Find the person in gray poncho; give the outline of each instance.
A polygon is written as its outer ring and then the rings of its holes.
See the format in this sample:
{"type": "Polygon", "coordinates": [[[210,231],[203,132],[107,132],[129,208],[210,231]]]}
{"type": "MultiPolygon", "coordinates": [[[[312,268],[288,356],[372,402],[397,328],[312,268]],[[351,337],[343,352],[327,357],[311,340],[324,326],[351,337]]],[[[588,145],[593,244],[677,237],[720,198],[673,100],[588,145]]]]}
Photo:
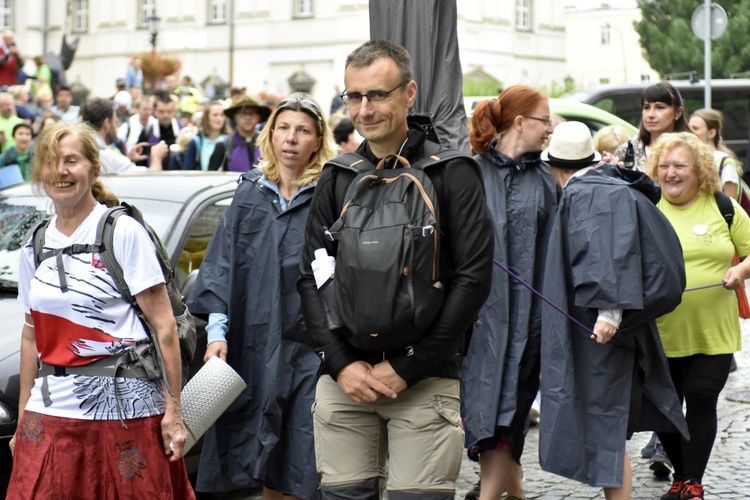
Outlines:
{"type": "Polygon", "coordinates": [[[205,434],[196,489],[226,496],[229,492],[263,485],[265,499],[278,499],[285,495],[303,499],[319,498],[313,441],[313,425],[310,413],[320,361],[309,345],[296,286],[305,225],[314,189],[323,166],[333,155],[334,147],[332,137],[318,105],[308,94],[294,94],[278,104],[259,138],[263,159],[258,167],[243,174],[231,205],[212,238],[201,266],[196,286],[187,303],[194,315],[208,318],[206,360],[214,355],[226,360],[245,380],[248,387],[205,434]]]}
{"type": "MultiPolygon", "coordinates": [[[[498,498],[505,490],[513,498],[523,498],[520,461],[524,446],[527,417],[539,386],[539,352],[541,317],[540,301],[496,265],[493,270],[491,295],[480,312],[465,361],[462,383],[462,416],[466,430],[466,443],[470,458],[480,460],[481,497],[498,498]]],[[[540,159],[541,148],[552,131],[548,99],[531,87],[518,85],[507,88],[497,99],[480,103],[473,114],[471,139],[474,150],[481,154],[475,156],[483,171],[488,205],[494,220],[495,259],[508,266],[526,281],[540,287],[543,274],[546,228],[556,205],[556,189],[548,168],[540,159]]]]}
{"type": "Polygon", "coordinates": [[[670,429],[688,436],[687,428],[669,371],[654,319],[674,309],[680,302],[686,282],[681,248],[677,236],[666,218],[654,207],[659,198],[658,187],[641,173],[608,165],[593,168],[600,156],[595,153],[589,129],[580,122],[560,123],[542,155],[563,192],[551,227],[543,287],[543,294],[581,324],[577,325],[551,307],[542,308],[541,374],[542,416],[540,427],[540,462],[542,469],[595,486],[603,487],[607,499],[629,499],[632,492],[632,474],[625,444],[634,431],[670,429]]]}

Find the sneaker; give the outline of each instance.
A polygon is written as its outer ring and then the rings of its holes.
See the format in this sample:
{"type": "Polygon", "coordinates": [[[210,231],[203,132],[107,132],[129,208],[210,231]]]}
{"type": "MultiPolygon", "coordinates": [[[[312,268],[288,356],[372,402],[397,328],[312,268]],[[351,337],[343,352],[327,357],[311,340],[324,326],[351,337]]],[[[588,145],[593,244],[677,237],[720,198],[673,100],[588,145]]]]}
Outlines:
{"type": "Polygon", "coordinates": [[[538,426],[540,421],[540,408],[536,400],[532,405],[529,415],[529,421],[531,426],[534,427],[538,426]]]}
{"type": "Polygon", "coordinates": [[[684,481],[674,480],[668,492],[660,497],[661,500],[680,500],[680,493],[684,485],[684,481]]]}
{"type": "Polygon", "coordinates": [[[667,478],[674,471],[673,467],[660,442],[658,441],[651,459],[653,459],[649,468],[657,478],[667,478]]]}
{"type": "Polygon", "coordinates": [[[704,499],[704,489],[702,484],[691,482],[693,481],[686,481],[683,486],[682,491],[681,489],[679,500],[704,499]]]}
{"type": "Polygon", "coordinates": [[[480,497],[480,481],[478,481],[470,491],[466,494],[465,499],[466,500],[478,500],[480,497]]]}
{"type": "Polygon", "coordinates": [[[652,433],[652,435],[647,445],[641,449],[641,458],[650,458],[653,456],[655,448],[659,441],[658,437],[656,433],[652,433]]]}

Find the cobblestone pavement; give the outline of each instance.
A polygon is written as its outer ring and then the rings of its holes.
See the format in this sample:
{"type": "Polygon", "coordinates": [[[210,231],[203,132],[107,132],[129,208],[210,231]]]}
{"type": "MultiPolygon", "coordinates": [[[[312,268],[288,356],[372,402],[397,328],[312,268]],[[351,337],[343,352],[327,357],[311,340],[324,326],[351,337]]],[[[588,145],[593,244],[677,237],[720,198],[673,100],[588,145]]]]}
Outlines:
{"type": "MultiPolygon", "coordinates": [[[[739,370],[730,374],[728,381],[719,398],[718,411],[718,433],[704,479],[706,498],[727,499],[750,499],[750,320],[742,320],[743,351],[735,355],[739,370]]],[[[532,428],[528,434],[522,462],[524,466],[524,486],[527,499],[585,499],[604,498],[602,489],[594,488],[542,471],[538,461],[538,447],[539,435],[538,428],[532,428]]],[[[671,483],[664,480],[657,480],[648,467],[649,461],[640,457],[640,449],[649,441],[650,433],[636,433],[627,446],[633,469],[633,499],[657,499],[666,492],[671,483]]],[[[478,464],[464,459],[455,499],[462,499],[478,480],[478,464]]]]}
{"type": "MultiPolygon", "coordinates": [[[[736,354],[738,370],[731,374],[719,400],[718,410],[719,416],[717,437],[704,480],[706,488],[706,498],[725,499],[750,499],[750,320],[742,320],[743,343],[744,351],[736,354]]],[[[538,461],[539,428],[532,428],[528,435],[522,461],[524,465],[524,486],[527,499],[557,500],[562,499],[604,499],[603,490],[595,488],[542,471],[538,461]]],[[[637,433],[628,443],[627,447],[633,467],[633,499],[657,499],[669,489],[670,482],[656,479],[649,469],[649,461],[640,457],[640,449],[649,441],[650,433],[637,433]]],[[[477,464],[464,458],[455,499],[461,500],[477,481],[479,469],[477,464]]],[[[222,500],[262,500],[262,494],[257,490],[244,495],[222,496],[222,500]]]]}

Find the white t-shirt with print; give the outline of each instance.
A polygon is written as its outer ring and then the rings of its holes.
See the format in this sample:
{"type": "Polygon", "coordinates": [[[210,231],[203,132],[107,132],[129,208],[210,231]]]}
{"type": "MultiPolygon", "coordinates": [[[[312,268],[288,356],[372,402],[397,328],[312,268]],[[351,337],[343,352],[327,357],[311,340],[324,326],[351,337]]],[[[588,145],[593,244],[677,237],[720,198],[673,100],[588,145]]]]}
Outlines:
{"type": "MultiPolygon", "coordinates": [[[[43,362],[61,366],[79,366],[104,357],[119,354],[148,339],[148,335],[130,304],[123,300],[97,254],[87,253],[62,256],[68,291],[62,292],[56,258],[47,258],[35,269],[33,246],[30,240],[23,249],[19,275],[19,300],[33,317],[38,351],[43,362]]],[[[73,375],[47,377],[52,405],[44,406],[41,391],[42,377],[36,378],[26,410],[61,417],[91,420],[114,420],[119,418],[114,389],[116,382],[123,418],[140,418],[164,413],[165,404],[160,382],[133,378],[73,375]]],[[[165,281],[153,245],[144,228],[129,216],[118,217],[113,238],[114,256],[122,268],[125,281],[134,295],[165,281]]],[[[66,236],[57,230],[54,216],[45,232],[45,250],[64,248],[74,244],[91,244],[95,242],[98,222],[106,210],[105,205],[97,204],[92,212],[70,237],[66,236]]]]}

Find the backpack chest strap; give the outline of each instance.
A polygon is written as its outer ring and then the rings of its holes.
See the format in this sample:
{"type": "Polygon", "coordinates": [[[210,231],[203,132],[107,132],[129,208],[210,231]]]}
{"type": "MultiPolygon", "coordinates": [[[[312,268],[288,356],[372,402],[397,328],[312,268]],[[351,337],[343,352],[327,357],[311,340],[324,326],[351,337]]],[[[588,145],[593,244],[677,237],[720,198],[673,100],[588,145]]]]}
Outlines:
{"type": "Polygon", "coordinates": [[[53,257],[56,259],[56,266],[61,290],[64,294],[69,290],[66,277],[62,256],[65,255],[71,255],[87,253],[98,253],[101,249],[101,245],[83,244],[74,244],[61,249],[53,249],[42,252],[39,262],[40,262],[53,257]]]}

